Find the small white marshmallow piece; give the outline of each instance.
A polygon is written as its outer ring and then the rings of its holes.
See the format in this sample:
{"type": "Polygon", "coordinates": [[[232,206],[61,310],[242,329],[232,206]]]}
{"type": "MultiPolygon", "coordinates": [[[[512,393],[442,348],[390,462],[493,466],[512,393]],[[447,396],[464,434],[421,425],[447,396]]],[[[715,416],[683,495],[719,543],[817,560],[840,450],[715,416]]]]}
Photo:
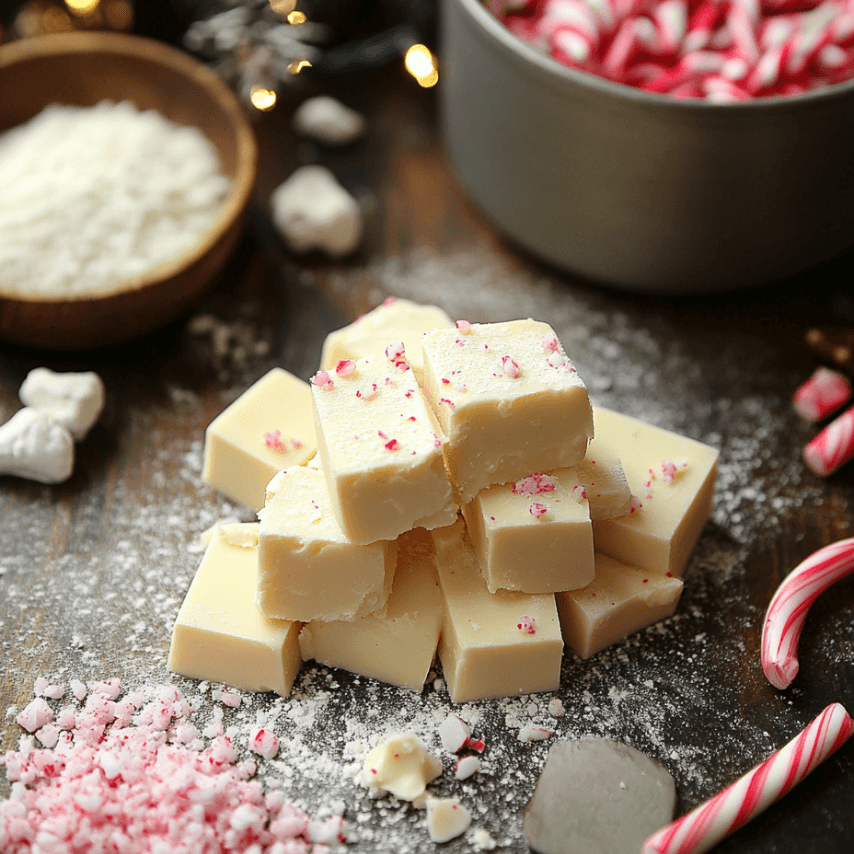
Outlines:
{"type": "Polygon", "coordinates": [[[73,471],[74,457],[74,440],[67,429],[36,409],[26,407],[18,412],[7,422],[0,427],[0,473],[16,476],[48,484],[60,483],[68,479],[73,471]]]}
{"type": "Polygon", "coordinates": [[[96,372],[58,373],[43,367],[30,371],[20,389],[19,396],[24,405],[35,409],[67,429],[76,441],[82,440],[99,417],[103,409],[105,396],[103,382],[96,372]]]}
{"type": "Polygon", "coordinates": [[[311,138],[330,146],[339,146],[349,144],[364,135],[367,125],[365,118],[359,113],[346,106],[336,99],[329,96],[318,96],[305,100],[295,112],[293,119],[294,130],[301,135],[311,138]]]}
{"type": "Polygon", "coordinates": [[[427,825],[428,833],[432,841],[438,843],[446,842],[463,834],[470,827],[472,819],[469,811],[454,798],[441,799],[427,798],[427,825]]]}
{"type": "Polygon", "coordinates": [[[357,201],[339,184],[330,170],[318,165],[309,165],[298,169],[274,191],[271,201],[274,223],[293,251],[300,253],[318,249],[333,257],[342,257],[353,251],[361,240],[363,227],[361,210],[357,201]]]}

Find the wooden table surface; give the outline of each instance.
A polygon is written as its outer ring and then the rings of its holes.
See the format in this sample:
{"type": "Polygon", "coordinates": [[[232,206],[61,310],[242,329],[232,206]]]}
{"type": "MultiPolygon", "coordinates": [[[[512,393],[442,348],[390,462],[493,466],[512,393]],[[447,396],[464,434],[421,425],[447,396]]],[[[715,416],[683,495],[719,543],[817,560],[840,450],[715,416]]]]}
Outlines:
{"type": "MultiPolygon", "coordinates": [[[[842,582],[813,607],[800,644],[801,672],[788,692],[773,690],[760,671],[759,644],[765,607],[782,577],[817,547],[853,534],[854,465],[822,482],[800,463],[800,450],[816,430],[793,415],[790,395],[819,362],[802,343],[810,324],[854,324],[854,257],[848,256],[790,282],[726,295],[664,298],[619,293],[550,268],[504,241],[469,202],[442,154],[434,92],[419,89],[404,74],[388,70],[323,86],[366,114],[371,122],[367,139],[340,152],[324,150],[292,136],[289,102],[256,123],[263,154],[256,203],[247,234],[225,274],[189,317],[126,347],[75,354],[36,352],[0,343],[0,415],[8,419],[18,407],[17,390],[29,370],[41,364],[60,371],[95,369],[105,380],[108,401],[102,419],[78,449],[74,476],[58,487],[0,476],[0,743],[0,749],[14,748],[21,733],[11,714],[30,701],[35,678],[98,680],[119,675],[127,687],[171,681],[192,695],[196,683],[170,675],[165,665],[171,623],[199,560],[198,533],[221,516],[253,517],[201,483],[200,466],[204,427],[247,386],[278,364],[307,379],[316,368],[324,336],[392,294],[438,304],[454,316],[482,322],[530,316],[551,322],[586,381],[594,401],[715,445],[722,452],[715,509],[686,574],[686,588],[675,617],[583,663],[567,652],[559,696],[568,711],[562,718],[548,718],[542,697],[471,704],[487,742],[483,773],[461,785],[447,772],[436,791],[460,796],[504,851],[526,851],[520,823],[550,743],[519,744],[515,719],[550,722],[558,739],[600,734],[632,743],[666,765],[676,779],[680,813],[714,794],[789,740],[831,701],[854,705],[854,582],[842,582]],[[365,242],[356,256],[340,262],[292,256],[272,237],[264,214],[271,190],[300,163],[323,162],[359,199],[367,213],[365,242]]],[[[428,687],[420,697],[308,664],[280,719],[280,733],[299,747],[285,752],[290,790],[312,808],[340,796],[360,830],[353,851],[432,850],[417,811],[402,806],[372,805],[342,772],[354,722],[376,736],[410,724],[436,744],[435,723],[452,707],[445,693],[428,687]],[[312,709],[312,726],[299,723],[304,710],[312,709]]],[[[720,852],[842,852],[854,845],[854,747],[847,745],[785,800],[718,848],[720,852]]],[[[273,697],[247,697],[239,715],[271,708],[273,697]]],[[[448,851],[472,851],[471,839],[446,845],[448,851]]]]}

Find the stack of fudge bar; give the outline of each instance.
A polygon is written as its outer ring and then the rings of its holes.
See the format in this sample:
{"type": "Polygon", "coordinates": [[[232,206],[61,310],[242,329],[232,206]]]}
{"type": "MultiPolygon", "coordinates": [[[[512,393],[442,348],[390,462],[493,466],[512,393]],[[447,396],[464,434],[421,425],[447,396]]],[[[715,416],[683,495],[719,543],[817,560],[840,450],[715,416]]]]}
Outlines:
{"type": "Polygon", "coordinates": [[[528,319],[491,324],[453,323],[440,309],[399,300],[387,303],[326,339],[321,368],[308,384],[278,368],[268,373],[210,424],[206,434],[204,481],[257,511],[259,522],[217,525],[174,625],[169,665],[175,673],[288,695],[303,660],[312,660],[420,691],[437,654],[454,702],[557,690],[564,644],[583,658],[674,613],[682,590],[682,573],[711,510],[718,452],[706,445],[590,404],[586,388],[549,325],[528,319]]]}

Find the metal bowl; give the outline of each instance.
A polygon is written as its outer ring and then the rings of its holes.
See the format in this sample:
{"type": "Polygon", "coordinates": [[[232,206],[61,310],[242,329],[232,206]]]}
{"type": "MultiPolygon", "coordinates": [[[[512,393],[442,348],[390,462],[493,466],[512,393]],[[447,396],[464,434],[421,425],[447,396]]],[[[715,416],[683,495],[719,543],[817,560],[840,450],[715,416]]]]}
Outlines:
{"type": "Polygon", "coordinates": [[[441,110],[444,140],[449,159],[474,202],[502,233],[553,264],[612,287],[650,293],[713,292],[772,281],[810,268],[854,246],[854,80],[801,95],[728,104],[673,99],[624,86],[564,66],[516,38],[476,0],[443,0],[441,110]]]}

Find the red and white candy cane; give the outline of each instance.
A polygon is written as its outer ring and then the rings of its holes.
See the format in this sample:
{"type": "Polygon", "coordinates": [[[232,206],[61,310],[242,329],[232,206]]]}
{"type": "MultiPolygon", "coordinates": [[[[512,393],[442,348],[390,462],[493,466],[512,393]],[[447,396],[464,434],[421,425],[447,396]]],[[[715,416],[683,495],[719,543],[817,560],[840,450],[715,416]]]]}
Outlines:
{"type": "Polygon", "coordinates": [[[816,598],[833,584],[854,571],[854,538],[849,538],[823,547],[801,562],[782,582],[773,596],[767,610],[762,634],[761,651],[762,668],[770,682],[779,689],[784,689],[790,685],[798,672],[797,645],[807,613],[816,598]]]}
{"type": "Polygon", "coordinates": [[[672,96],[731,101],[749,98],[790,95],[825,86],[854,77],[854,4],[849,0],[486,0],[487,8],[516,35],[566,65],[628,85],[672,96]],[[699,53],[716,53],[714,62],[688,59],[699,53]]]}
{"type": "Polygon", "coordinates": [[[803,450],[803,458],[810,469],[819,476],[829,476],[854,457],[854,407],[851,407],[825,427],[803,450]]]}
{"type": "Polygon", "coordinates": [[[851,383],[847,376],[837,371],[821,366],[798,388],[793,397],[793,406],[798,415],[805,420],[813,422],[822,420],[848,400],[852,390],[851,383]]]}
{"type": "Polygon", "coordinates": [[[763,811],[775,801],[786,794],[843,744],[854,733],[854,723],[841,704],[835,703],[829,706],[798,735],[781,749],[727,788],[691,812],[654,834],[644,844],[641,854],[702,854],[763,811]]]}

